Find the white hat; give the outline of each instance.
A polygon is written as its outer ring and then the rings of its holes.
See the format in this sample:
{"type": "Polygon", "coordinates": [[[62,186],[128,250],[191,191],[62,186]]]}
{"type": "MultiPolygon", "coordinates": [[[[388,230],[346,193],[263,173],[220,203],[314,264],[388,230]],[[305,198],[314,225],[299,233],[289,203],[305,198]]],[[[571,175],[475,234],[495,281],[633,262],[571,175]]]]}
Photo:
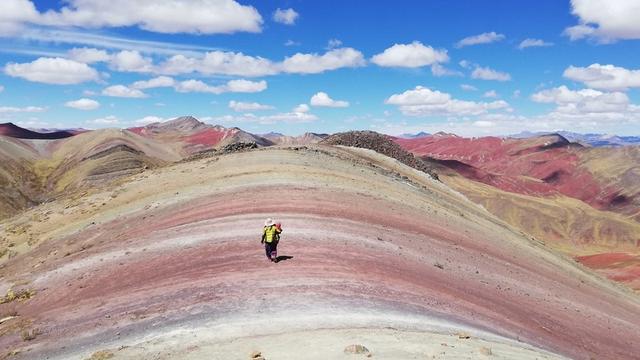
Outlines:
{"type": "Polygon", "coordinates": [[[265,222],[265,226],[271,226],[275,224],[272,218],[268,218],[265,222]]]}

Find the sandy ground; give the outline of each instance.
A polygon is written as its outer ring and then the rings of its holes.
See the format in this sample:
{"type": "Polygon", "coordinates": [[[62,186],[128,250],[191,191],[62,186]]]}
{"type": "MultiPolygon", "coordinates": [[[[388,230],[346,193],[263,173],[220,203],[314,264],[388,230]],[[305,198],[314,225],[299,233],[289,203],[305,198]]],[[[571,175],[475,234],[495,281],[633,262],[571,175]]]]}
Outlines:
{"type": "Polygon", "coordinates": [[[321,147],[297,150],[273,148],[191,162],[145,172],[98,191],[50,202],[3,223],[0,236],[10,237],[20,252],[0,268],[0,290],[27,288],[37,291],[32,299],[0,305],[0,314],[17,313],[18,317],[0,325],[0,348],[21,352],[15,358],[83,359],[100,350],[110,350],[119,358],[177,359],[246,358],[254,347],[270,359],[344,357],[343,348],[358,340],[380,358],[478,358],[481,346],[490,348],[495,358],[551,358],[561,356],[582,359],[634,359],[640,350],[640,301],[636,295],[588,271],[510,227],[459,194],[420,173],[370,151],[321,147]],[[285,230],[278,254],[293,257],[274,265],[266,260],[259,241],[262,223],[269,215],[283,222],[285,230]],[[22,341],[19,330],[39,330],[32,341],[22,341]],[[453,334],[464,330],[472,337],[460,340],[453,334]],[[282,346],[269,346],[271,339],[282,346]]]}

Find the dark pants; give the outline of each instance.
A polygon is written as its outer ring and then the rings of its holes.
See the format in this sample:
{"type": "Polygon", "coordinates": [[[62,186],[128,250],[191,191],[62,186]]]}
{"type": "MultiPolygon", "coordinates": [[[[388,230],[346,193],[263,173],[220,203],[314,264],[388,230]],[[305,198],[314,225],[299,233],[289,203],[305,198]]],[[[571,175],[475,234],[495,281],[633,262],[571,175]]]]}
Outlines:
{"type": "Polygon", "coordinates": [[[276,259],[277,257],[277,241],[274,241],[270,243],[269,242],[265,242],[265,248],[266,256],[270,259],[276,259]]]}

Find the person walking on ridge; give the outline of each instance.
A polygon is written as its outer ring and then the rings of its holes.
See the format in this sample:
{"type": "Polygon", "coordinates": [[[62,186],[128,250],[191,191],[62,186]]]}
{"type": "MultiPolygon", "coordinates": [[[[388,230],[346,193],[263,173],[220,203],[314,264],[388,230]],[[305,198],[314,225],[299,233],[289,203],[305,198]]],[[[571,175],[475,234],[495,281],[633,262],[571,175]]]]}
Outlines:
{"type": "Polygon", "coordinates": [[[278,262],[277,253],[277,247],[281,231],[282,233],[281,223],[276,224],[270,217],[265,222],[261,242],[265,245],[265,249],[266,255],[269,260],[273,262],[278,262]]]}

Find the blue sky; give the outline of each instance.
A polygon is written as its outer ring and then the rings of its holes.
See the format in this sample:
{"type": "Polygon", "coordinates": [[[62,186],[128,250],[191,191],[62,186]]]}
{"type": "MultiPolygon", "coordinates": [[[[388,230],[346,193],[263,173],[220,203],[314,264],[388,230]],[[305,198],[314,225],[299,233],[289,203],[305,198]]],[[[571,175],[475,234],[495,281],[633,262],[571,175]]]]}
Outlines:
{"type": "Polygon", "coordinates": [[[559,130],[640,135],[640,60],[640,25],[633,15],[640,13],[639,0],[449,1],[341,2],[336,4],[313,1],[180,0],[165,1],[91,0],[45,1],[3,0],[0,4],[0,122],[12,121],[26,127],[91,128],[138,126],[183,115],[193,115],[208,123],[239,127],[257,133],[275,131],[290,134],[370,129],[392,134],[445,131],[469,136],[559,130]]]}

